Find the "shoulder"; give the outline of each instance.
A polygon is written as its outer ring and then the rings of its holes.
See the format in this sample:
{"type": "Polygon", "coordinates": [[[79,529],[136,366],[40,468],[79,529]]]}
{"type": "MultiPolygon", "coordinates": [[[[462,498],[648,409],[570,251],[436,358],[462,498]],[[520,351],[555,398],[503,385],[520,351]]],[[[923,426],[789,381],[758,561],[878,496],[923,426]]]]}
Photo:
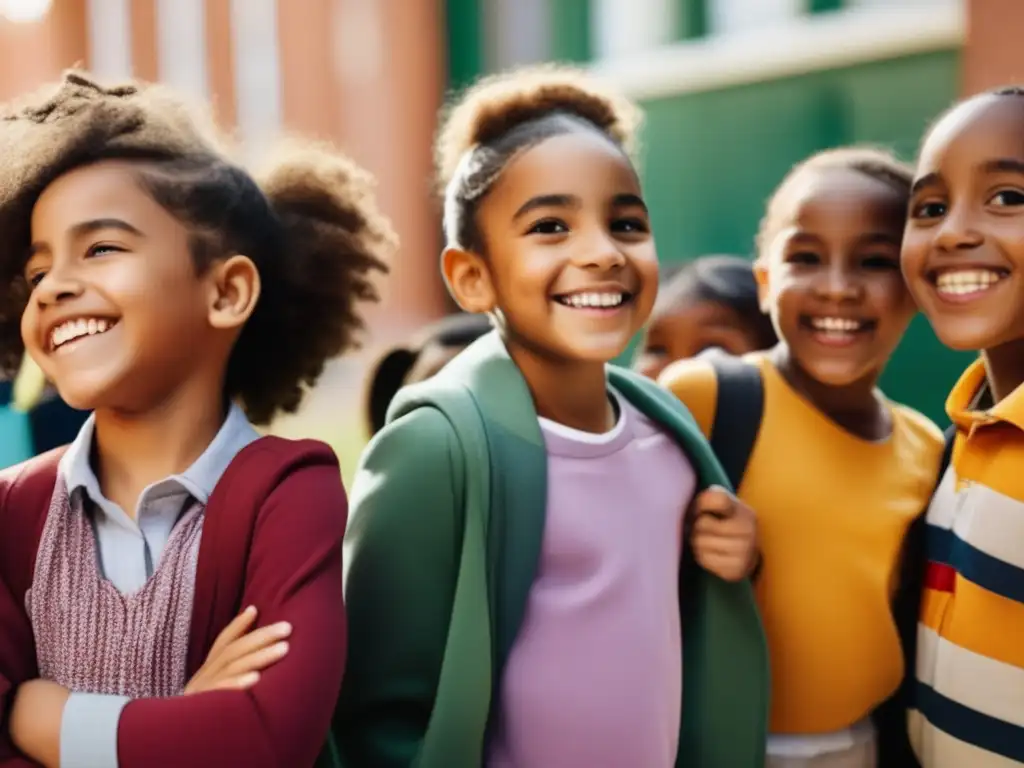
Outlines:
{"type": "Polygon", "coordinates": [[[43,514],[48,507],[48,503],[52,495],[58,474],[60,461],[66,451],[66,446],[46,452],[26,461],[0,471],[0,507],[3,511],[3,521],[5,525],[12,515],[43,514]]]}
{"type": "Polygon", "coordinates": [[[250,498],[262,517],[277,509],[288,510],[301,509],[305,520],[310,522],[317,517],[343,524],[348,508],[337,457],[328,444],[314,440],[293,440],[275,436],[264,436],[251,443],[239,452],[216,487],[210,505],[227,503],[236,508],[250,498]]]}
{"type": "Polygon", "coordinates": [[[0,472],[0,569],[15,592],[22,593],[28,588],[39,539],[48,514],[58,474],[59,462],[67,448],[63,447],[48,452],[0,472]]]}
{"type": "Polygon", "coordinates": [[[353,508],[365,505],[369,497],[382,495],[415,497],[421,494],[433,495],[451,485],[453,474],[458,466],[457,455],[458,438],[452,424],[439,409],[431,407],[420,407],[412,409],[390,422],[370,441],[361,457],[352,487],[353,508]]]}
{"type": "Polygon", "coordinates": [[[463,462],[456,432],[444,414],[432,407],[419,407],[411,410],[390,422],[373,438],[361,457],[351,488],[351,513],[346,542],[348,575],[364,573],[367,562],[391,563],[404,570],[411,563],[442,561],[449,556],[462,506],[463,462]]]}
{"type": "Polygon", "coordinates": [[[938,474],[945,445],[945,436],[935,423],[918,411],[902,404],[892,404],[893,420],[893,450],[897,452],[896,460],[900,465],[908,468],[917,467],[929,488],[933,488],[938,474]]]}
{"type": "Polygon", "coordinates": [[[687,359],[675,362],[666,368],[658,379],[658,383],[670,391],[687,406],[706,437],[712,429],[717,401],[718,385],[714,368],[708,361],[695,359],[687,359]]]}
{"type": "Polygon", "coordinates": [[[901,435],[911,439],[917,450],[927,455],[931,454],[940,455],[943,449],[945,441],[944,433],[933,421],[918,411],[905,405],[893,403],[892,409],[894,420],[894,429],[899,431],[901,435]]]}

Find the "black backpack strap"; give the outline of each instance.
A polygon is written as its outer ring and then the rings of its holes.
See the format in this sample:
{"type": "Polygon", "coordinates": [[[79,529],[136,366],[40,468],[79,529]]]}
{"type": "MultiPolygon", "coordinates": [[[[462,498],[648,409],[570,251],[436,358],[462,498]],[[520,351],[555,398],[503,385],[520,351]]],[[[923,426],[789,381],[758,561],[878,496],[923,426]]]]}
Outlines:
{"type": "Polygon", "coordinates": [[[936,482],[936,489],[937,489],[951,462],[953,448],[957,432],[955,424],[948,427],[944,432],[945,442],[938,475],[936,482]]]}
{"type": "Polygon", "coordinates": [[[712,365],[717,379],[717,396],[714,419],[709,440],[711,447],[737,493],[756,441],[762,420],[764,403],[763,385],[760,370],[754,365],[732,356],[719,349],[712,349],[698,356],[712,365]]]}

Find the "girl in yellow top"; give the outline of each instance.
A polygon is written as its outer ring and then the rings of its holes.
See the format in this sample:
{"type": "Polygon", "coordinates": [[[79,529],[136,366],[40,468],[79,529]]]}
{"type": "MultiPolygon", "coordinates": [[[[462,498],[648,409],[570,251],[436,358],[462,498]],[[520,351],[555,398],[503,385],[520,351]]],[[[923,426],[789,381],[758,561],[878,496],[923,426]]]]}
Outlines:
{"type": "MultiPolygon", "coordinates": [[[[904,677],[904,658],[893,607],[901,581],[900,566],[909,529],[924,509],[935,484],[943,437],[931,420],[889,400],[877,388],[878,379],[916,310],[899,271],[899,253],[912,172],[884,152],[855,148],[821,152],[795,167],[773,195],[760,228],[755,269],[762,309],[770,315],[781,341],[771,351],[745,356],[743,363],[759,373],[763,398],[761,418],[738,493],[759,514],[763,563],[755,586],[770,646],[773,686],[768,768],[902,768],[908,755],[903,718],[899,714],[873,722],[872,714],[902,708],[894,696],[904,677]]],[[[670,365],[659,379],[689,407],[708,436],[715,424],[719,385],[712,363],[700,358],[670,365]]]]}

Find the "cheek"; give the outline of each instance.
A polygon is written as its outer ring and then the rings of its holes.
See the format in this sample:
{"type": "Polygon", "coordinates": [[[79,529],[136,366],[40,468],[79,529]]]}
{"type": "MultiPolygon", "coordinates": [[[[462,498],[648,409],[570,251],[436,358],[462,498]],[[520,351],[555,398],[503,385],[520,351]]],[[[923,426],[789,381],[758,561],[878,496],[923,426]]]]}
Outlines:
{"type": "Polygon", "coordinates": [[[555,266],[557,263],[552,254],[541,250],[535,250],[524,253],[509,254],[498,268],[491,271],[496,292],[504,299],[509,299],[520,304],[524,301],[534,301],[547,298],[548,289],[556,274],[555,266]]]}
{"type": "Polygon", "coordinates": [[[895,272],[884,279],[880,278],[870,281],[867,288],[870,304],[884,317],[891,317],[898,321],[908,321],[916,309],[915,303],[907,288],[901,272],[895,272]]]}
{"type": "Polygon", "coordinates": [[[38,347],[38,322],[39,316],[34,304],[31,300],[22,314],[20,324],[20,329],[23,343],[28,350],[30,350],[38,347]]]}

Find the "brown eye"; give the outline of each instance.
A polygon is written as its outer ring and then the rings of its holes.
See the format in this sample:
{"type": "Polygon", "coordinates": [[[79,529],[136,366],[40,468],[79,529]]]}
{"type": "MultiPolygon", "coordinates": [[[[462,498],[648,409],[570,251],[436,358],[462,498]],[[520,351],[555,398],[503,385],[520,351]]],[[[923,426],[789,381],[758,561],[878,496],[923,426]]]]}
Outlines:
{"type": "Polygon", "coordinates": [[[1024,205],[1024,193],[1018,190],[1010,189],[1000,191],[993,196],[990,202],[999,207],[1015,207],[1024,205]]]}
{"type": "Polygon", "coordinates": [[[795,264],[806,265],[812,265],[819,264],[821,260],[817,254],[809,251],[798,251],[791,254],[787,257],[787,262],[795,264]]]}
{"type": "Polygon", "coordinates": [[[913,218],[924,219],[932,219],[939,218],[945,214],[947,209],[945,204],[940,202],[930,201],[932,202],[924,202],[919,204],[913,208],[911,214],[913,218]]]}
{"type": "Polygon", "coordinates": [[[531,234],[551,235],[567,233],[569,231],[567,225],[559,219],[543,219],[533,224],[526,233],[531,234]]]}

